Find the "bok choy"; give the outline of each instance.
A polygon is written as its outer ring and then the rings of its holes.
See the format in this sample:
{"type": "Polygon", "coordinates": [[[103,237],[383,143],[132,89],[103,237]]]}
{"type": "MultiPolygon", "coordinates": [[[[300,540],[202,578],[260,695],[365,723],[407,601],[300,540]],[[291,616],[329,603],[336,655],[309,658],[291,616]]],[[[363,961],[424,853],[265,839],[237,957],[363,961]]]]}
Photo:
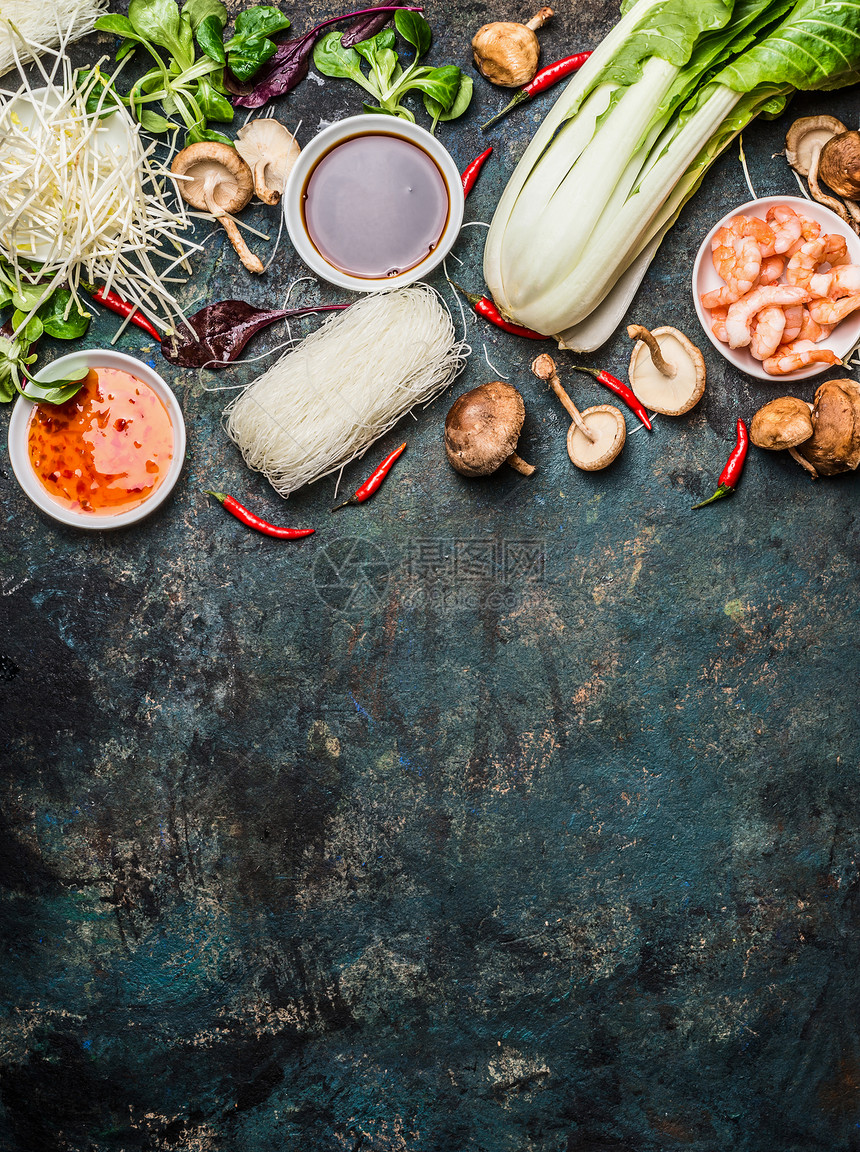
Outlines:
{"type": "Polygon", "coordinates": [[[860,81],[860,4],[855,0],[631,0],[618,23],[562,93],[528,147],[501,198],[488,235],[484,259],[485,280],[499,308],[518,324],[557,336],[570,348],[591,350],[607,339],[625,310],[661,240],[718,155],[756,115],[779,115],[794,90],[830,90],[860,81]]]}

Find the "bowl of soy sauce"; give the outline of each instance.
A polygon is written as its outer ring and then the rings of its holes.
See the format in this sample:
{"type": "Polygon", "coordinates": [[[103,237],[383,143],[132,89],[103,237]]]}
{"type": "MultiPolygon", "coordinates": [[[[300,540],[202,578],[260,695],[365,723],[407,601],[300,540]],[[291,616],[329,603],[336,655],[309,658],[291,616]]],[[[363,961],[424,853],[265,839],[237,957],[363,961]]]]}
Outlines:
{"type": "Polygon", "coordinates": [[[286,226],[297,253],[316,274],[334,285],[362,293],[400,287],[418,281],[440,264],[450,251],[462,226],[464,200],[460,174],[450,154],[428,131],[413,123],[388,116],[372,114],[352,117],[327,127],[303,150],[291,172],[283,199],[286,226]]]}

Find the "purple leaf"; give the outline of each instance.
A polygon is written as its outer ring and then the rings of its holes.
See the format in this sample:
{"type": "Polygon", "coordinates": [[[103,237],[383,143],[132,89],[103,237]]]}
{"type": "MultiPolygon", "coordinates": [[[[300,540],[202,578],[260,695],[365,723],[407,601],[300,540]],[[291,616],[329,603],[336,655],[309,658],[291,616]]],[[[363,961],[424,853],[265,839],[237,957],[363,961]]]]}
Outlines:
{"type": "MultiPolygon", "coordinates": [[[[260,108],[270,100],[285,94],[298,84],[306,75],[315,42],[325,29],[336,23],[361,17],[378,21],[385,10],[391,13],[400,8],[411,11],[423,11],[422,7],[406,7],[401,2],[368,9],[363,9],[328,19],[300,37],[282,43],[249,93],[236,96],[233,101],[236,107],[260,108]]],[[[384,21],[376,30],[384,26],[384,21]]]]}
{"type": "Polygon", "coordinates": [[[346,304],[323,305],[277,310],[260,309],[240,300],[224,300],[202,308],[187,320],[194,331],[194,336],[184,324],[170,337],[163,341],[161,347],[164,358],[173,365],[185,368],[204,367],[215,368],[227,365],[236,359],[254,334],[279,320],[317,312],[341,310],[350,306],[346,304]]]}
{"type": "MultiPolygon", "coordinates": [[[[344,49],[352,48],[359,43],[374,36],[386,26],[392,17],[392,8],[387,6],[376,14],[371,10],[367,15],[356,18],[343,34],[341,42],[344,49]]],[[[395,7],[401,7],[406,0],[402,0],[395,7]]]]}

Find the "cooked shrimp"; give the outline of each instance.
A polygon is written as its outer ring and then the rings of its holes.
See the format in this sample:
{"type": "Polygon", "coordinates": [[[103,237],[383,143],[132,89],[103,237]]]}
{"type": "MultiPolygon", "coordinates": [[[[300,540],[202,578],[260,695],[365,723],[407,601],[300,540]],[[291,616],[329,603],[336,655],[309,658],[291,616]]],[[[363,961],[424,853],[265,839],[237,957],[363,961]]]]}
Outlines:
{"type": "Polygon", "coordinates": [[[815,296],[827,297],[834,300],[860,292],[860,266],[845,264],[835,268],[832,272],[813,276],[810,282],[810,292],[815,296]]]}
{"type": "Polygon", "coordinates": [[[837,300],[825,299],[814,299],[808,305],[811,318],[820,325],[835,325],[839,323],[847,316],[860,307],[860,293],[856,293],[837,300]]]}
{"type": "Polygon", "coordinates": [[[763,257],[773,255],[775,251],[775,237],[771,228],[758,217],[749,217],[740,215],[733,218],[716,233],[711,242],[712,252],[721,247],[735,247],[742,238],[753,238],[759,244],[763,257]]]}
{"type": "Polygon", "coordinates": [[[775,238],[774,251],[777,255],[784,253],[802,236],[802,220],[790,206],[783,204],[777,204],[770,207],[766,214],[766,221],[770,226],[775,238]]]}
{"type": "Polygon", "coordinates": [[[799,250],[803,244],[818,238],[821,232],[821,226],[817,221],[811,220],[800,213],[796,213],[801,221],[801,237],[787,250],[786,255],[790,258],[799,250]]]}
{"type": "Polygon", "coordinates": [[[786,326],[783,336],[783,343],[789,343],[797,338],[802,328],[803,323],[804,309],[802,304],[798,304],[785,307],[784,310],[786,317],[786,326]]]}
{"type": "Polygon", "coordinates": [[[766,286],[778,282],[785,269],[785,258],[781,255],[774,255],[763,259],[759,276],[756,286],[766,286]]]}
{"type": "MultiPolygon", "coordinates": [[[[830,335],[833,329],[833,325],[822,325],[816,322],[810,314],[807,306],[801,306],[803,317],[802,325],[797,335],[797,339],[804,340],[810,340],[817,343],[826,338],[830,335]]],[[[786,343],[791,342],[786,340],[786,343]]]]}
{"type": "Polygon", "coordinates": [[[702,295],[703,306],[710,309],[731,305],[751,290],[758,279],[761,268],[762,256],[758,245],[752,237],[743,237],[738,242],[737,247],[720,247],[714,250],[713,254],[715,266],[720,276],[725,282],[725,286],[702,295]]]}
{"type": "Polygon", "coordinates": [[[849,258],[845,236],[834,234],[827,234],[822,237],[824,244],[823,258],[832,268],[849,263],[849,258]]]}
{"type": "Polygon", "coordinates": [[[753,319],[751,326],[750,352],[755,359],[762,361],[774,355],[781,343],[786,324],[785,310],[778,306],[768,306],[759,311],[753,319]]]}
{"type": "Polygon", "coordinates": [[[721,307],[717,307],[711,310],[711,330],[718,340],[724,343],[728,343],[728,335],[726,331],[725,323],[728,310],[728,305],[721,307]]]}
{"type": "MultiPolygon", "coordinates": [[[[812,279],[816,274],[818,266],[824,262],[825,240],[820,238],[805,243],[790,259],[786,271],[786,279],[788,283],[808,289],[812,279]]],[[[818,292],[814,294],[827,294],[818,292]]]]}
{"type": "Polygon", "coordinates": [[[801,304],[809,300],[809,295],[804,288],[788,285],[772,285],[754,289],[729,307],[726,320],[726,326],[730,347],[734,348],[748,346],[751,340],[750,326],[754,315],[769,305],[786,305],[801,304]]]}
{"type": "Polygon", "coordinates": [[[843,362],[829,349],[817,347],[812,341],[802,340],[780,346],[774,355],[763,362],[763,366],[766,372],[773,375],[782,375],[800,370],[814,363],[839,364],[843,362]]]}

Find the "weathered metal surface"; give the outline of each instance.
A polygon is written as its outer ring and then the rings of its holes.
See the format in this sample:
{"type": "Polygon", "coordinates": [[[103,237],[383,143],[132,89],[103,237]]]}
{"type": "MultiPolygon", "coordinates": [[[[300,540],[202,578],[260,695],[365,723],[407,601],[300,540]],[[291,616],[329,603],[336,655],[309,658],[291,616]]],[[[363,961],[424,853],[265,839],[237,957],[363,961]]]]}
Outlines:
{"type": "MultiPolygon", "coordinates": [[[[539,472],[469,483],[449,470],[440,442],[447,397],[400,425],[369,455],[376,461],[408,432],[409,450],[374,503],[329,516],[335,482],[325,481],[284,503],[246,469],[218,423],[226,395],[203,390],[195,373],[169,371],[189,421],[189,463],[173,499],[132,530],[90,536],[61,528],[33,511],[4,465],[0,582],[4,837],[0,1148],[13,1152],[305,1149],[309,1152],[536,1152],[730,1148],[750,1152],[856,1149],[859,1120],[858,947],[857,477],[811,483],[790,459],[754,452],[736,497],[693,515],[688,507],[711,490],[731,444],[735,420],[783,389],[742,379],[709,349],[694,317],[688,282],[695,249],[712,222],[748,196],[734,147],[715,167],[657,257],[630,316],[647,324],[673,322],[703,344],[711,378],[705,400],[691,415],[631,433],[622,457],[604,474],[574,472],[564,450],[567,416],[527,370],[535,351],[467,317],[473,359],[452,395],[503,372],[524,392],[529,416],[520,449],[539,472]],[[217,485],[281,521],[318,526],[312,539],[290,546],[252,534],[202,495],[217,485]]],[[[265,279],[252,281],[217,234],[184,299],[279,299],[302,271],[286,244],[265,279]]],[[[485,222],[546,101],[515,114],[489,137],[497,149],[466,209],[468,220],[485,222]]],[[[322,123],[360,109],[353,85],[309,79],[277,110],[307,138],[322,123]]],[[[594,44],[615,18],[609,2],[564,6],[543,35],[545,59],[594,44]]],[[[780,157],[786,118],[744,134],[753,182],[760,195],[797,191],[780,157]]],[[[470,32],[497,12],[474,6],[431,10],[438,62],[466,61],[470,32]]],[[[480,81],[469,116],[439,132],[462,166],[485,146],[476,126],[505,99],[480,81]]],[[[478,287],[483,228],[467,228],[457,249],[463,282],[478,287]]],[[[791,113],[826,109],[856,121],[856,94],[797,99],[791,113]]],[[[583,405],[607,396],[559,357],[566,384],[583,405]]],[[[630,347],[621,335],[591,360],[623,375],[630,347]]],[[[166,367],[132,328],[118,346],[166,367]]],[[[368,473],[368,460],[346,468],[341,487],[349,491],[368,473]]],[[[326,286],[301,284],[292,297],[338,299],[326,286]]],[[[299,31],[330,10],[290,10],[299,31]]],[[[210,383],[239,383],[261,370],[253,363],[210,383]]],[[[100,316],[89,339],[104,344],[114,321],[100,316]]],[[[89,60],[113,45],[92,40],[76,56],[89,60]]],[[[257,355],[280,340],[271,329],[248,350],[257,355]]]]}

